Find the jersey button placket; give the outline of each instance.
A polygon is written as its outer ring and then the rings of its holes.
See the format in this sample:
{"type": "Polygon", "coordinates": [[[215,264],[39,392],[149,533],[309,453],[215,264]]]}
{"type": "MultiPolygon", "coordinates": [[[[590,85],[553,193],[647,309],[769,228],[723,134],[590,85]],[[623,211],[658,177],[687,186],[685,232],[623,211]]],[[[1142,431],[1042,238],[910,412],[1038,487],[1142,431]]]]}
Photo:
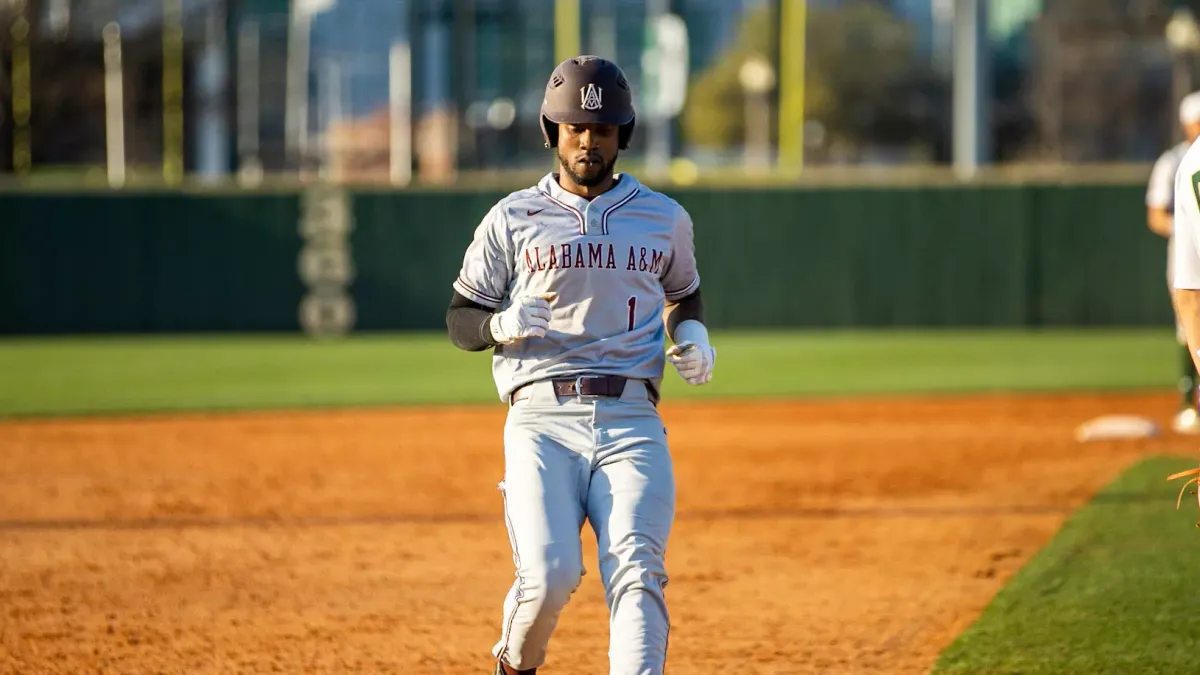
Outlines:
{"type": "Polygon", "coordinates": [[[586,236],[594,236],[600,233],[599,225],[593,222],[591,207],[590,201],[581,211],[584,223],[584,230],[583,234],[586,236]]]}

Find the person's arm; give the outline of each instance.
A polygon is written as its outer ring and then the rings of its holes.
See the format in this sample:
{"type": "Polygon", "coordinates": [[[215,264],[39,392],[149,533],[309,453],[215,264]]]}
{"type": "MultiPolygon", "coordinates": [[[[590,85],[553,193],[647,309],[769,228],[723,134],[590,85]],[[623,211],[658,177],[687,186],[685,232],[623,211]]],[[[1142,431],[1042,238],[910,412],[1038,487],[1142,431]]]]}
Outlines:
{"type": "Polygon", "coordinates": [[[1168,151],[1159,157],[1152,169],[1145,197],[1145,203],[1147,210],[1147,226],[1154,233],[1164,238],[1171,238],[1173,230],[1173,213],[1175,182],[1178,166],[1177,156],[1173,151],[1168,151]]]}
{"type": "Polygon", "coordinates": [[[551,316],[549,303],[557,294],[549,292],[519,297],[505,310],[496,312],[462,295],[456,291],[446,312],[446,322],[451,341],[456,347],[468,351],[482,351],[490,347],[506,344],[533,337],[543,337],[548,329],[551,316]]]}
{"type": "Polygon", "coordinates": [[[460,349],[473,352],[483,351],[498,344],[491,332],[489,324],[494,314],[492,310],[465,297],[455,290],[446,312],[446,323],[449,335],[453,344],[460,349]]]}
{"type": "Polygon", "coordinates": [[[674,344],[667,350],[667,357],[688,384],[701,385],[711,380],[717,351],[711,346],[708,331],[704,321],[703,301],[699,291],[700,281],[694,250],[694,233],[690,216],[681,210],[681,216],[676,226],[671,257],[661,279],[667,303],[664,313],[665,330],[674,344]]]}
{"type": "Polygon", "coordinates": [[[509,286],[514,274],[513,255],[505,208],[502,202],[493,207],[476,228],[471,242],[464,255],[462,266],[453,284],[454,294],[446,313],[446,325],[451,340],[455,346],[468,351],[481,351],[489,347],[545,334],[550,314],[547,297],[515,297],[504,311],[499,311],[508,299],[509,286]]]}
{"type": "MultiPolygon", "coordinates": [[[[703,298],[698,286],[696,290],[675,303],[668,303],[664,315],[664,321],[667,334],[671,341],[682,348],[690,344],[709,346],[710,342],[705,322],[703,298]]],[[[680,348],[676,353],[684,351],[680,348]]]]}
{"type": "Polygon", "coordinates": [[[1170,210],[1163,208],[1147,207],[1147,224],[1150,230],[1156,234],[1164,238],[1170,238],[1173,232],[1174,224],[1173,215],[1170,210]]]}
{"type": "Polygon", "coordinates": [[[665,329],[672,342],[682,341],[676,338],[677,329],[682,322],[689,321],[695,321],[703,324],[705,320],[703,299],[698,286],[695,291],[674,303],[668,302],[665,307],[664,316],[665,329]]]}

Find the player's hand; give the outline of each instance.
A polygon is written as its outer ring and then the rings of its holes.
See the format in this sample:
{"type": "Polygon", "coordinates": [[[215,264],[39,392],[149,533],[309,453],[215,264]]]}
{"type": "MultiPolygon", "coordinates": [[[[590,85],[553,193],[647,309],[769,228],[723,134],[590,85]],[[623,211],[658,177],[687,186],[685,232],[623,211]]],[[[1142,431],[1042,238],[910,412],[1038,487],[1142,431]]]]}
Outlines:
{"type": "Polygon", "coordinates": [[[674,345],[667,350],[667,358],[675,367],[683,379],[690,385],[703,385],[711,380],[716,358],[716,352],[715,348],[707,344],[684,341],[674,345]]]}
{"type": "Polygon", "coordinates": [[[494,339],[501,344],[510,344],[518,340],[534,337],[544,337],[549,327],[551,313],[549,302],[557,296],[557,292],[546,292],[517,298],[510,307],[494,315],[489,322],[489,328],[494,339]]]}

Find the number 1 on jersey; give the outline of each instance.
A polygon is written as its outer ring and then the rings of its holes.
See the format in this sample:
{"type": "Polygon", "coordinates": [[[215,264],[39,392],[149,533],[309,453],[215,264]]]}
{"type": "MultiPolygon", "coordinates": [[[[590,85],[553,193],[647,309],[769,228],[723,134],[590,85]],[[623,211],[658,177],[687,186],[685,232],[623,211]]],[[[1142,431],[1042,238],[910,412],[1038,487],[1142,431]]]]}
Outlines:
{"type": "Polygon", "coordinates": [[[627,302],[628,310],[628,331],[632,331],[635,327],[636,301],[636,296],[630,296],[627,302]]]}

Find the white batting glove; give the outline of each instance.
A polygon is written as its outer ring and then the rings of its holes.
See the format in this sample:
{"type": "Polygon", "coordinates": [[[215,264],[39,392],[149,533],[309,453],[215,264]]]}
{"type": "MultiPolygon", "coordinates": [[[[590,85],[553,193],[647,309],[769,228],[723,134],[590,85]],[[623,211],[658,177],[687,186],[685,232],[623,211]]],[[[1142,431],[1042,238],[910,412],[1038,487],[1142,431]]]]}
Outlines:
{"type": "Polygon", "coordinates": [[[549,302],[558,295],[554,291],[517,298],[510,307],[501,312],[494,314],[489,321],[489,329],[494,339],[500,344],[510,344],[519,340],[534,337],[544,337],[549,327],[551,313],[549,302]]]}
{"type": "Polygon", "coordinates": [[[683,379],[690,385],[701,385],[711,381],[716,358],[716,349],[710,345],[687,342],[683,342],[673,345],[667,352],[668,360],[673,364],[683,379]]]}
{"type": "Polygon", "coordinates": [[[674,338],[678,341],[667,352],[667,358],[675,367],[683,379],[690,385],[701,385],[710,381],[715,367],[716,351],[709,343],[707,329],[697,320],[687,320],[680,323],[674,331],[674,338]]]}

